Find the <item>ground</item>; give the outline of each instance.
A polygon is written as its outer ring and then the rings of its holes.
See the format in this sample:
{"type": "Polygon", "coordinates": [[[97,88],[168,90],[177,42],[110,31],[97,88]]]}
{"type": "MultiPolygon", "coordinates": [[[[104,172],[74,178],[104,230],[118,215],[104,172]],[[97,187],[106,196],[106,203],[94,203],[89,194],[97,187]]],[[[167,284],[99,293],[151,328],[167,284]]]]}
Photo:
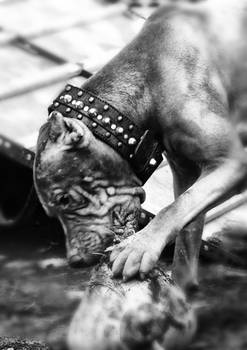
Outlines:
{"type": "MultiPolygon", "coordinates": [[[[0,276],[1,280],[0,291],[0,349],[42,350],[51,349],[61,350],[65,348],[65,335],[70,320],[90,277],[91,268],[75,269],[68,267],[64,257],[65,253],[62,233],[57,227],[48,223],[44,226],[33,227],[1,234],[0,251],[1,267],[0,276]]],[[[202,260],[200,266],[201,291],[198,296],[197,306],[199,317],[199,329],[194,341],[188,350],[238,350],[247,348],[247,301],[246,297],[247,281],[247,272],[245,268],[235,267],[217,262],[202,260]]]]}

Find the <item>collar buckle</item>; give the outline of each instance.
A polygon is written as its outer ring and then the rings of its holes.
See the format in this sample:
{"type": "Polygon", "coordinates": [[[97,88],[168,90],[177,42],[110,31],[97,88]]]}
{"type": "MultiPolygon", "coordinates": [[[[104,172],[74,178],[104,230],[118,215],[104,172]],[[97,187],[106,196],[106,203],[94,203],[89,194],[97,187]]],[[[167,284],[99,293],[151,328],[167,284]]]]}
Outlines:
{"type": "Polygon", "coordinates": [[[132,158],[131,163],[135,164],[135,172],[142,180],[144,184],[161,163],[163,159],[162,153],[162,149],[160,144],[155,137],[154,133],[149,129],[144,132],[144,133],[136,147],[132,158]]]}

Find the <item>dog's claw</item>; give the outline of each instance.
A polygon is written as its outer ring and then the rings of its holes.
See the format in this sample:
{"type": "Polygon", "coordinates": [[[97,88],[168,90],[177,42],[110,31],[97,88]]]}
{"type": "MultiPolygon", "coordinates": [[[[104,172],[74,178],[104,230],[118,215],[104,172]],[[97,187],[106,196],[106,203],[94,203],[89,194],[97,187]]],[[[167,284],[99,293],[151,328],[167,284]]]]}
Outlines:
{"type": "Polygon", "coordinates": [[[109,246],[111,247],[107,247],[104,251],[105,253],[112,252],[115,247],[113,246],[109,246]]]}

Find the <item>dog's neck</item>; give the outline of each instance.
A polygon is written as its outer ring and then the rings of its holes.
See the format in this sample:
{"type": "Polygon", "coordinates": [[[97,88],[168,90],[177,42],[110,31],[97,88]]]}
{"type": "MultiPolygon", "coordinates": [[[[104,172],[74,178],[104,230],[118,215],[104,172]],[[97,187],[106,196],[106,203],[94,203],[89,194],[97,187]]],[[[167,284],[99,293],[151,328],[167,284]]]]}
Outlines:
{"type": "Polygon", "coordinates": [[[150,127],[149,122],[149,117],[151,113],[150,107],[151,105],[151,98],[148,87],[143,78],[141,73],[131,68],[131,66],[126,66],[119,71],[115,71],[108,66],[102,70],[86,81],[86,82],[82,87],[86,90],[91,92],[115,107],[119,112],[125,115],[138,126],[144,130],[150,127]]]}

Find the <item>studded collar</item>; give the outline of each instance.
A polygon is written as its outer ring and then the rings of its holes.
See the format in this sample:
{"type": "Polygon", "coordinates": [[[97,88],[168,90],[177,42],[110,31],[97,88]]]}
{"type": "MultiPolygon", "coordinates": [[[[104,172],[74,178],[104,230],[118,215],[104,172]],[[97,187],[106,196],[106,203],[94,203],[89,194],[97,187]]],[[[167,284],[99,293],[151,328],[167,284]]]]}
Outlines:
{"type": "Polygon", "coordinates": [[[140,180],[144,184],[162,161],[162,148],[151,130],[142,130],[137,126],[126,116],[121,113],[114,107],[90,92],[80,88],[68,84],[48,109],[49,113],[56,110],[66,117],[75,118],[81,120],[92,131],[95,136],[116,150],[123,158],[127,160],[140,180]]]}

